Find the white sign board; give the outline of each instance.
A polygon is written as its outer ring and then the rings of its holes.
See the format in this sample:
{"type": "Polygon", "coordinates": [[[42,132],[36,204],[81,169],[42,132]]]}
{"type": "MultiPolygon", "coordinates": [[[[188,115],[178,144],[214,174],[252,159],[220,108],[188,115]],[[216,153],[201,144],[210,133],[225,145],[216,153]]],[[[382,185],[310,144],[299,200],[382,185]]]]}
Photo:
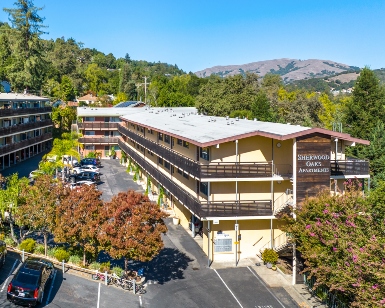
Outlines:
{"type": "Polygon", "coordinates": [[[213,222],[213,224],[219,224],[219,220],[218,219],[214,219],[213,222]]]}
{"type": "Polygon", "coordinates": [[[235,224],[235,231],[238,231],[239,229],[239,224],[235,224]]]}

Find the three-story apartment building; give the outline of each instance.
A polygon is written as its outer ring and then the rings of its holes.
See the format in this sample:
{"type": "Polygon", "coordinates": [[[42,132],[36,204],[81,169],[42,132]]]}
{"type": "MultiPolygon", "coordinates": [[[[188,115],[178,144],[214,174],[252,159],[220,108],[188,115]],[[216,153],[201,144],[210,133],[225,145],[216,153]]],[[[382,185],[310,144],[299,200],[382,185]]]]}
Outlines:
{"type": "Polygon", "coordinates": [[[49,99],[37,96],[27,94],[9,93],[0,93],[0,169],[6,168],[52,147],[52,121],[50,117],[52,109],[49,105],[49,99]]]}
{"type": "Polygon", "coordinates": [[[203,249],[211,260],[235,260],[255,256],[265,247],[277,248],[286,244],[286,236],[279,228],[276,215],[290,206],[299,206],[307,196],[313,196],[323,189],[327,189],[334,193],[341,193],[344,189],[343,181],[348,178],[369,178],[369,161],[350,159],[345,154],[345,147],[369,143],[346,134],[318,128],[312,128],[295,125],[264,122],[253,120],[213,117],[200,115],[192,108],[183,111],[178,108],[143,108],[142,112],[125,114],[116,128],[121,135],[117,142],[119,146],[139,167],[144,178],[149,178],[151,183],[150,192],[159,193],[161,187],[165,193],[167,203],[180,219],[180,223],[186,227],[197,219],[203,222],[203,249]]]}

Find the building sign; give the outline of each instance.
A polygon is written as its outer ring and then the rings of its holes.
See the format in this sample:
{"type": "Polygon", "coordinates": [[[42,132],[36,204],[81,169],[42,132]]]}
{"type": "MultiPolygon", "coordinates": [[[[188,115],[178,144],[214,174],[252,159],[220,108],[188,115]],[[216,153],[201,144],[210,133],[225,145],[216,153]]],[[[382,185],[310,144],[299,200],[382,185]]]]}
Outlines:
{"type": "Polygon", "coordinates": [[[300,153],[297,157],[297,164],[301,165],[303,167],[299,167],[298,173],[323,173],[325,172],[330,173],[330,155],[326,154],[320,155],[300,155],[300,153]],[[305,166],[303,166],[303,163],[298,163],[304,161],[305,166]]]}
{"type": "Polygon", "coordinates": [[[330,188],[330,178],[331,172],[330,168],[331,142],[330,136],[319,134],[313,134],[297,138],[297,153],[296,162],[297,166],[296,175],[296,186],[297,204],[301,204],[307,196],[311,197],[315,196],[322,190],[330,188]]]}

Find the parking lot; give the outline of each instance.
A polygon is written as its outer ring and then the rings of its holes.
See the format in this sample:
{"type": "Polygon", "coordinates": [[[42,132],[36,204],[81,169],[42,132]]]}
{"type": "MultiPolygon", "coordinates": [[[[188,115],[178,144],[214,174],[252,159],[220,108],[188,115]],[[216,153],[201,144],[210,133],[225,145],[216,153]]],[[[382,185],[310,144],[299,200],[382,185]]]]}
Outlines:
{"type": "MultiPolygon", "coordinates": [[[[54,276],[47,284],[44,294],[43,303],[36,307],[67,307],[69,308],[82,307],[86,308],[93,307],[107,308],[112,307],[139,307],[140,300],[139,296],[133,294],[113,286],[106,286],[102,283],[85,278],[72,274],[64,273],[64,277],[61,269],[56,268],[54,276]]],[[[20,307],[6,300],[7,287],[18,267],[21,263],[21,259],[19,255],[13,252],[9,252],[4,265],[0,270],[0,307],[20,307]]]]}

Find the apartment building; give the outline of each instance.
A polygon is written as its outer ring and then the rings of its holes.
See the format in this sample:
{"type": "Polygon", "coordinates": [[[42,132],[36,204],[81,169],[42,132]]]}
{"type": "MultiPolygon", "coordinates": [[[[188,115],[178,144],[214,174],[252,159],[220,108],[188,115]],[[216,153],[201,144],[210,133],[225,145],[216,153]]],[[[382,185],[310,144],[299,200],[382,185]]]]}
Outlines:
{"type": "Polygon", "coordinates": [[[49,105],[49,99],[37,96],[27,94],[9,93],[0,93],[0,169],[4,169],[27,159],[41,152],[49,149],[52,145],[52,121],[50,117],[52,109],[49,105]]]}
{"type": "Polygon", "coordinates": [[[131,105],[125,102],[127,104],[122,103],[110,108],[106,108],[102,107],[98,108],[80,107],[77,108],[77,112],[78,120],[76,129],[83,135],[79,138],[79,142],[82,146],[83,155],[85,156],[91,152],[100,152],[102,158],[108,158],[112,149],[116,150],[117,158],[121,158],[121,152],[118,143],[118,139],[120,135],[118,129],[118,125],[121,120],[119,118],[123,115],[129,113],[136,113],[141,112],[145,109],[142,109],[143,105],[133,101],[131,105]]]}
{"type": "Polygon", "coordinates": [[[127,112],[121,116],[116,130],[122,135],[117,138],[117,144],[140,168],[141,176],[150,182],[149,193],[158,194],[164,190],[166,205],[172,208],[182,225],[186,227],[198,219],[203,222],[203,248],[210,260],[237,260],[258,255],[263,248],[270,247],[280,251],[288,247],[286,235],[279,228],[276,215],[292,206],[299,206],[307,196],[314,196],[322,189],[327,189],[334,193],[343,193],[345,179],[352,178],[369,179],[369,161],[348,158],[345,154],[345,147],[359,144],[369,145],[368,141],[355,138],[347,134],[316,128],[312,128],[293,125],[199,115],[194,108],[142,108],[140,113],[127,112]]]}

